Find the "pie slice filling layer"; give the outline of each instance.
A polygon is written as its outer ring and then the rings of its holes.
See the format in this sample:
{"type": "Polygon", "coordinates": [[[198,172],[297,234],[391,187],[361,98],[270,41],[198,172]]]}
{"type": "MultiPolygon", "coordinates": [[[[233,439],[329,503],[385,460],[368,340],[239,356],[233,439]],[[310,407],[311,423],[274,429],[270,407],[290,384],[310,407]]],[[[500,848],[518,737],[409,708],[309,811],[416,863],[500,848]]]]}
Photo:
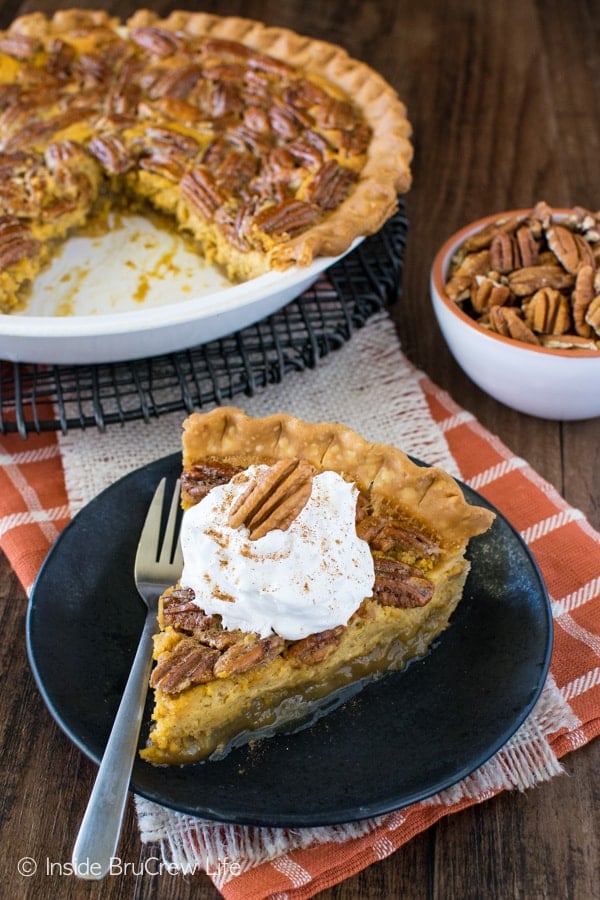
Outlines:
{"type": "Polygon", "coordinates": [[[464,555],[470,538],[487,531],[494,517],[489,510],[468,504],[455,480],[438,468],[418,466],[393,446],[370,443],[345,426],[332,423],[311,424],[283,414],[253,419],[234,407],[222,407],[205,414],[192,414],[184,423],[182,488],[184,565],[181,580],[161,597],[151,682],[155,699],[150,736],[141,756],[151,764],[182,764],[222,756],[239,744],[283,730],[294,730],[330,709],[368,681],[424,655],[445,628],[462,595],[470,565],[464,555]]]}

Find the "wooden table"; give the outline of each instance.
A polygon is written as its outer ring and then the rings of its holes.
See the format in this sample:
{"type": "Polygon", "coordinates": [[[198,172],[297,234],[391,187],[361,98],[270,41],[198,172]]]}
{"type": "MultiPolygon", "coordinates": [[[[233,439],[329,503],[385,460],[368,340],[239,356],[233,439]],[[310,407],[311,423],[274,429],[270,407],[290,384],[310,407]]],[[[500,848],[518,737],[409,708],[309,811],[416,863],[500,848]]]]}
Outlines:
{"type": "MultiPolygon", "coordinates": [[[[254,17],[344,45],[352,54],[380,70],[406,101],[414,128],[414,184],[407,201],[410,228],[402,302],[397,307],[397,323],[404,350],[412,360],[586,514],[594,526],[600,528],[600,420],[568,423],[542,421],[510,411],[481,393],[454,364],[434,322],[428,299],[428,273],[436,249],[457,226],[493,211],[528,206],[541,198],[556,206],[582,205],[600,208],[600,4],[582,0],[505,0],[501,3],[462,0],[206,0],[204,10],[254,17]]],[[[600,742],[594,743],[565,758],[566,775],[523,795],[508,793],[439,823],[387,859],[321,896],[330,900],[400,897],[439,900],[600,898],[600,742]]],[[[17,860],[26,856],[45,862],[67,862],[96,770],[54,724],[35,686],[27,663],[24,632],[26,598],[4,557],[0,563],[0,598],[3,609],[1,759],[2,892],[7,897],[116,898],[151,897],[206,900],[220,896],[204,874],[190,878],[136,874],[148,854],[141,847],[130,805],[120,852],[129,870],[100,884],[83,883],[65,875],[25,878],[17,873],[17,860]]],[[[0,4],[0,26],[5,27],[15,14],[54,7],[51,2],[4,2],[0,4]]],[[[124,1],[106,6],[114,14],[128,15],[135,5],[124,1]]],[[[171,5],[157,1],[145,4],[165,14],[171,5]]]]}

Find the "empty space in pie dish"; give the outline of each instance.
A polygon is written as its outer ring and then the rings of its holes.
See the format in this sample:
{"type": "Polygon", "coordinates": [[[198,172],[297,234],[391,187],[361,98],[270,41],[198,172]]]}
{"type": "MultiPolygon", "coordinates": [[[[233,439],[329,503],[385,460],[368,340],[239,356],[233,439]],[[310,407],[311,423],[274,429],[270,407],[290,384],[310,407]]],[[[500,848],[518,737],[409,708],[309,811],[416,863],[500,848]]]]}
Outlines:
{"type": "MultiPolygon", "coordinates": [[[[191,241],[155,217],[132,213],[110,212],[107,227],[90,227],[72,235],[59,248],[47,268],[36,277],[24,310],[0,316],[0,359],[28,363],[57,364],[93,364],[123,361],[174,352],[215,340],[255,323],[299,296],[339,257],[318,257],[307,266],[269,272],[243,283],[230,282],[221,268],[207,262],[191,241]]],[[[347,252],[357,246],[361,239],[357,239],[347,252]]]]}
{"type": "Polygon", "coordinates": [[[118,314],[130,311],[141,311],[193,299],[198,301],[198,309],[202,309],[202,298],[209,298],[207,305],[213,302],[216,294],[234,286],[221,269],[206,262],[195,247],[173,228],[168,228],[155,218],[132,213],[122,214],[114,211],[109,213],[105,228],[88,228],[72,235],[57,251],[48,267],[38,275],[33,284],[25,308],[18,313],[25,316],[77,316],[118,314]]]}

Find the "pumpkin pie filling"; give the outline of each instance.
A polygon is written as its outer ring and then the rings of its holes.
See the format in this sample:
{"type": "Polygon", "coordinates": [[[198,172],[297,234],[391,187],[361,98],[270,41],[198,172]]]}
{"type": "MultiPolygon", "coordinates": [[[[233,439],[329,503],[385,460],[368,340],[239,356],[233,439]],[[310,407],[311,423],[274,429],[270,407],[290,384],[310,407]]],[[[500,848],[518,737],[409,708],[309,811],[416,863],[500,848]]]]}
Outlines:
{"type": "Polygon", "coordinates": [[[462,595],[469,566],[464,554],[470,538],[487,530],[494,516],[488,510],[467,504],[453,479],[437,468],[419,467],[394,447],[369,443],[346,427],[330,423],[311,424],[283,414],[255,420],[234,407],[190,416],[184,424],[182,489],[184,566],[181,581],[161,597],[153,674],[154,708],[150,735],[141,757],[154,764],[179,764],[220,757],[239,744],[283,730],[293,730],[326,711],[368,681],[404,667],[411,659],[424,655],[445,628],[462,595]],[[247,562],[265,567],[255,593],[246,578],[247,562]],[[347,528],[335,509],[349,502],[352,520],[347,528]],[[305,544],[314,535],[322,553],[313,557],[305,544]],[[201,541],[208,541],[204,557],[192,558],[201,541]],[[331,496],[315,485],[333,483],[331,496]],[[315,591],[309,593],[314,573],[315,591]]]}
{"type": "Polygon", "coordinates": [[[410,187],[410,128],[403,105],[385,79],[335,46],[249,20],[176,11],[164,19],[141,9],[124,24],[103,11],[62,10],[49,17],[37,12],[20,17],[0,35],[0,312],[22,308],[31,282],[67,236],[108,205],[151,209],[167,215],[175,228],[192,236],[200,254],[223,268],[232,280],[243,280],[293,265],[307,265],[317,255],[339,255],[359,236],[377,231],[397,207],[397,195],[410,187]]]}

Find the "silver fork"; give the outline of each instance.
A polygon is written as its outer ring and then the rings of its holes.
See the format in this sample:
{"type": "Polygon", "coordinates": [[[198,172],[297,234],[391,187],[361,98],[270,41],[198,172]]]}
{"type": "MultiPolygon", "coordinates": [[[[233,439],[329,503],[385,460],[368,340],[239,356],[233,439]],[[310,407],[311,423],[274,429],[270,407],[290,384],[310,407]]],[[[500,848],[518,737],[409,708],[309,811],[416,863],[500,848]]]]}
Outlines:
{"type": "Polygon", "coordinates": [[[167,480],[163,478],[159,484],[149,507],[137,549],[134,572],[136,586],[148,609],[144,626],[132,666],[73,851],[72,860],[75,874],[87,879],[101,879],[109,872],[118,844],[131,774],[136,752],[152,660],[152,638],[157,626],[158,599],[163,591],[179,579],[182,567],[182,557],[178,537],[179,481],[171,498],[167,523],[162,541],[160,535],[167,480]]]}

